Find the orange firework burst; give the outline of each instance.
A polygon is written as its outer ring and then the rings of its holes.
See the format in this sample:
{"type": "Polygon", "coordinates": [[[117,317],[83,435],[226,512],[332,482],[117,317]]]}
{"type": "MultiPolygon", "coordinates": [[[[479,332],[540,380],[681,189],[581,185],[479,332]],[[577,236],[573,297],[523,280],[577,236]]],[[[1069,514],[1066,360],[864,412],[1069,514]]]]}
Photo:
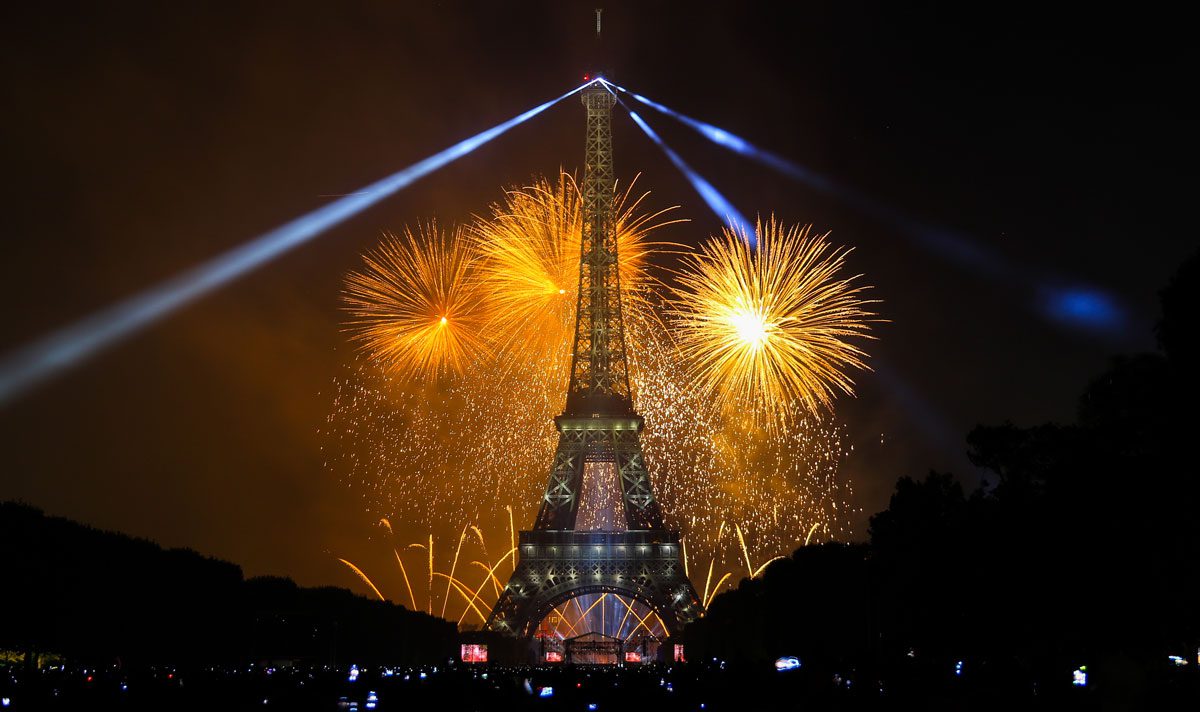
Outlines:
{"type": "Polygon", "coordinates": [[[837,391],[853,394],[853,382],[846,373],[848,367],[864,369],[866,353],[847,339],[866,334],[874,315],[865,307],[874,301],[861,298],[865,287],[853,283],[859,277],[838,278],[849,250],[831,247],[824,235],[811,235],[809,226],[786,229],[772,218],[769,223],[756,224],[757,248],[751,247],[746,235],[730,228],[685,260],[685,269],[680,272],[673,311],[680,350],[705,391],[769,424],[788,411],[787,404],[797,402],[815,416],[831,408],[837,391]]]}
{"type": "Polygon", "coordinates": [[[459,230],[447,234],[432,223],[414,233],[406,228],[401,237],[386,234],[384,242],[364,257],[365,270],[347,275],[344,297],[353,338],[382,366],[395,375],[417,379],[448,373],[463,373],[471,362],[488,350],[482,329],[487,321],[486,305],[475,277],[478,256],[473,242],[459,230]]]}
{"type": "MultiPolygon", "coordinates": [[[[491,205],[491,217],[478,217],[470,229],[482,258],[480,271],[493,316],[487,330],[501,351],[517,352],[527,361],[539,364],[557,360],[569,348],[578,294],[580,247],[582,231],[582,196],[574,177],[561,171],[555,183],[543,178],[520,190],[508,190],[504,202],[491,205]]],[[[673,221],[657,221],[665,213],[674,208],[640,215],[637,211],[647,194],[633,196],[633,181],[625,191],[614,194],[620,277],[624,301],[629,308],[636,308],[645,299],[647,257],[659,244],[647,241],[648,233],[673,221]]]]}
{"type": "MultiPolygon", "coordinates": [[[[568,173],[555,180],[536,179],[528,187],[512,190],[452,243],[464,266],[462,286],[474,309],[470,332],[475,338],[468,377],[421,383],[387,359],[356,362],[347,377],[337,379],[333,408],[324,431],[329,468],[364,493],[369,510],[397,525],[396,535],[406,540],[438,530],[437,561],[432,540],[415,550],[390,550],[400,568],[396,587],[412,605],[434,611],[432,597],[450,598],[449,611],[478,623],[501,583],[516,557],[488,558],[515,546],[515,529],[535,516],[558,434],[551,423],[564,404],[577,299],[581,221],[580,192],[568,173]],[[461,528],[465,522],[508,535],[505,544],[471,561],[472,539],[461,528]]],[[[781,383],[775,404],[760,399],[758,412],[770,412],[776,425],[765,429],[733,409],[728,383],[696,377],[696,350],[681,349],[660,316],[664,286],[646,274],[646,263],[666,257],[649,238],[662,213],[634,214],[645,196],[616,193],[622,292],[631,384],[637,411],[645,417],[643,444],[654,487],[672,526],[684,534],[693,577],[711,570],[705,599],[798,545],[849,534],[851,486],[838,472],[848,447],[843,427],[811,413],[833,397],[827,389],[805,400],[781,383]]],[[[683,293],[714,296],[712,301],[677,299],[673,305],[677,322],[692,318],[693,333],[676,331],[685,347],[708,327],[710,341],[720,333],[800,359],[801,345],[784,349],[774,341],[784,338],[837,354],[829,340],[863,334],[871,316],[858,288],[836,276],[845,254],[803,230],[784,231],[773,223],[760,231],[761,252],[741,251],[740,236],[729,236],[685,258],[678,289],[683,293]],[[752,307],[748,328],[736,309],[726,309],[724,323],[703,316],[720,312],[717,296],[752,307]],[[793,333],[800,324],[819,331],[793,333]]],[[[762,355],[709,373],[710,377],[770,362],[762,355]]],[[[816,362],[844,367],[863,364],[863,354],[848,343],[851,359],[816,362]]],[[[367,263],[403,275],[407,266],[386,264],[376,251],[367,263]]],[[[366,292],[359,307],[376,305],[376,292],[366,292]]],[[[389,281],[376,274],[366,284],[389,281]]],[[[842,390],[836,378],[825,387],[842,390]]]]}

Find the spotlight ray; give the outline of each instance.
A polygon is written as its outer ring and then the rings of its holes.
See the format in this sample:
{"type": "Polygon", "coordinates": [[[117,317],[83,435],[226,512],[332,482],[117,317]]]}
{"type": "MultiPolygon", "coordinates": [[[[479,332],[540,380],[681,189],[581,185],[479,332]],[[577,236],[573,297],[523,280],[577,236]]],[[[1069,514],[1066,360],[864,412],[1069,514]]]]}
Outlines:
{"type": "Polygon", "coordinates": [[[705,202],[723,223],[734,226],[753,240],[753,227],[740,212],[708,181],[697,173],[670,147],[662,139],[646,122],[643,118],[631,109],[618,96],[618,101],[642,131],[656,144],[687,179],[705,202]]]}
{"type": "Polygon", "coordinates": [[[955,235],[949,231],[926,225],[891,208],[874,201],[826,176],[779,155],[761,148],[743,138],[725,130],[676,111],[647,97],[605,80],[604,84],[632,97],[643,104],[686,125],[713,143],[746,157],[825,194],[832,195],[875,218],[899,227],[931,248],[935,249],[950,259],[976,267],[1002,279],[1008,271],[1003,259],[979,246],[955,235]]]}
{"type": "Polygon", "coordinates": [[[589,84],[584,84],[556,98],[546,102],[363,188],[283,225],[173,278],[48,335],[5,356],[0,362],[0,406],[5,404],[55,373],[73,365],[213,290],[219,288],[316,236],[470,152],[581,90],[589,84]]]}
{"type": "MultiPolygon", "coordinates": [[[[857,210],[906,234],[922,247],[946,260],[962,265],[998,282],[1025,285],[1034,296],[1027,306],[1045,319],[1096,334],[1112,337],[1126,333],[1127,311],[1114,296],[1102,290],[1075,280],[1042,273],[1015,263],[997,252],[958,232],[926,223],[869,197],[831,178],[779,155],[756,146],[745,139],[713,125],[683,114],[630,90],[602,79],[603,84],[619,91],[691,128],[713,143],[739,154],[822,193],[836,198],[857,210]]],[[[635,117],[645,132],[649,129],[635,117]]]]}

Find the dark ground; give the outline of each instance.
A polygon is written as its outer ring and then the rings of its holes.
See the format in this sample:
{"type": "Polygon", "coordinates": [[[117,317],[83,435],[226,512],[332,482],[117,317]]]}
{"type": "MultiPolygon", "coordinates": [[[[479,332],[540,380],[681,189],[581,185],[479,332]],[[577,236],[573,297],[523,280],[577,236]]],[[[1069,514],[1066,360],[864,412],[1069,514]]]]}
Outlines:
{"type": "MultiPolygon", "coordinates": [[[[907,678],[880,682],[850,670],[806,669],[778,673],[770,668],[726,669],[712,663],[705,665],[650,666],[633,668],[517,668],[453,666],[391,669],[363,669],[355,682],[348,682],[347,667],[280,670],[271,673],[261,667],[230,670],[160,668],[135,672],[80,670],[49,672],[21,685],[0,678],[0,694],[10,697],[12,709],[246,710],[250,709],[345,710],[626,710],[636,707],[663,711],[879,709],[970,710],[988,709],[1067,710],[1133,709],[1118,692],[1072,687],[1070,671],[1065,671],[1060,684],[1038,690],[1014,688],[967,669],[957,678],[950,667],[939,671],[914,669],[907,678]],[[540,696],[545,686],[554,690],[549,698],[540,696]],[[368,707],[373,692],[376,707],[368,707]]],[[[1195,697],[1200,677],[1194,667],[1177,671],[1163,670],[1158,693],[1146,702],[1155,707],[1177,706],[1195,697]]]]}

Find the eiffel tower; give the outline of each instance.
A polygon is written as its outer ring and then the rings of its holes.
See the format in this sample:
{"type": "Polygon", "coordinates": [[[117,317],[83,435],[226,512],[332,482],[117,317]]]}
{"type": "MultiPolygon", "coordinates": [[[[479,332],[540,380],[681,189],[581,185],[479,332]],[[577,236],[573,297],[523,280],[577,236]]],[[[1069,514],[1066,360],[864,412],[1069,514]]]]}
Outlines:
{"type": "Polygon", "coordinates": [[[492,611],[484,628],[530,639],[541,621],[559,605],[582,594],[611,593],[638,600],[656,612],[671,634],[701,614],[702,605],[682,566],[679,532],[667,530],[649,479],[640,439],[643,420],[633,409],[623,328],[614,213],[614,180],[610,113],[616,98],[597,80],[581,91],[587,115],[580,278],[572,365],[565,411],[555,419],[559,438],[546,490],[532,531],[519,532],[519,563],[492,611]],[[589,531],[576,529],[585,483],[592,495],[619,483],[625,528],[589,531]],[[605,471],[616,474],[605,482],[598,480],[605,471]],[[585,475],[598,479],[586,484],[585,475]]]}

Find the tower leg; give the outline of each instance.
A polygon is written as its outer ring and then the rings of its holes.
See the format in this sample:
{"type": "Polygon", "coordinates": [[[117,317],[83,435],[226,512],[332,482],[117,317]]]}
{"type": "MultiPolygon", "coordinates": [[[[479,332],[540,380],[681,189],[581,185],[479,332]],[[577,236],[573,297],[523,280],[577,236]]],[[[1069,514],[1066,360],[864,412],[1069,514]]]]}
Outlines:
{"type": "Polygon", "coordinates": [[[554,458],[550,479],[535,524],[535,529],[561,530],[574,528],[582,485],[583,472],[587,450],[587,442],[584,431],[560,430],[560,435],[554,458]]]}

